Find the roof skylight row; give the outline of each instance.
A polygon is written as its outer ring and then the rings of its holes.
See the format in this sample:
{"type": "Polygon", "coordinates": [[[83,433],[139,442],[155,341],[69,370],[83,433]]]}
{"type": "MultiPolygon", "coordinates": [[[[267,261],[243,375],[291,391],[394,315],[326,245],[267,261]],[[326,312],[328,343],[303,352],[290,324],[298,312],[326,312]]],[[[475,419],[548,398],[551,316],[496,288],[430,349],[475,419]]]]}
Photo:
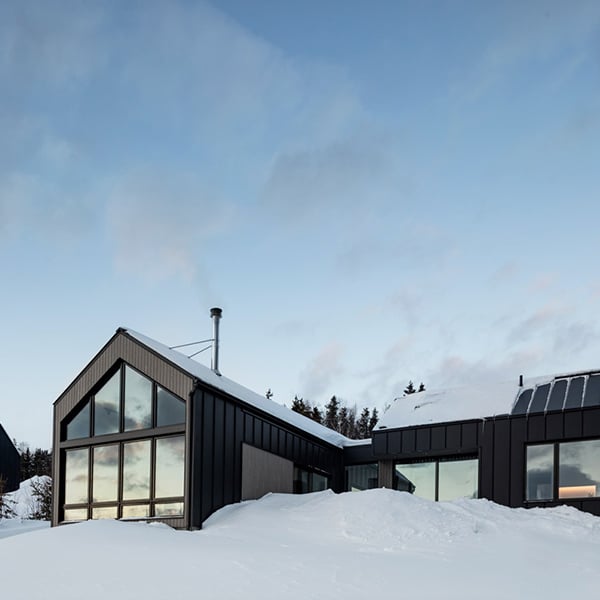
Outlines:
{"type": "Polygon", "coordinates": [[[593,406],[600,406],[600,374],[580,376],[568,378],[562,378],[530,388],[522,389],[510,413],[514,415],[518,414],[541,413],[550,411],[572,409],[593,406]]]}

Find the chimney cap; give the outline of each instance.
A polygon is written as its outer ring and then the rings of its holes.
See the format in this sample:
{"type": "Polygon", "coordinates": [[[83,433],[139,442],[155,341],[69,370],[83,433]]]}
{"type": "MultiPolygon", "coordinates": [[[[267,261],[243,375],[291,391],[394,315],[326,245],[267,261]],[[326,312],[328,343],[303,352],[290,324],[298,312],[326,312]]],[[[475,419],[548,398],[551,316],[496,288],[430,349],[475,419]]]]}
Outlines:
{"type": "Polygon", "coordinates": [[[210,309],[210,316],[213,317],[221,317],[222,315],[222,309],[217,307],[214,307],[210,309]]]}

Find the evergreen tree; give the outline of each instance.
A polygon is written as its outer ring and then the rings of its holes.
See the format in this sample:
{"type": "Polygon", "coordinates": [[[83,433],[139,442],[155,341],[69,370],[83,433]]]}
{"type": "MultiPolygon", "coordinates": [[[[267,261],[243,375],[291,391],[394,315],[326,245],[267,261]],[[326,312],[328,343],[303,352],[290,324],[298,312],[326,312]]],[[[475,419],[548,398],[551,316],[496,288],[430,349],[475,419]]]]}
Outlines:
{"type": "Polygon", "coordinates": [[[409,395],[415,393],[416,393],[417,390],[416,390],[412,381],[413,380],[410,380],[407,386],[404,390],[404,395],[409,395]]]}
{"type": "Polygon", "coordinates": [[[304,400],[296,395],[292,401],[291,410],[307,417],[310,411],[308,407],[304,400]]]}
{"type": "Polygon", "coordinates": [[[348,437],[348,433],[350,428],[350,424],[349,413],[347,406],[343,405],[339,408],[338,419],[338,432],[347,437],[348,437]]]}
{"type": "Polygon", "coordinates": [[[368,436],[366,437],[370,437],[374,428],[379,420],[377,408],[374,408],[372,412],[371,416],[369,420],[368,432],[368,436]]]}
{"type": "Polygon", "coordinates": [[[323,416],[321,411],[318,407],[317,405],[316,405],[312,407],[310,418],[320,424],[324,423],[323,422],[323,416]]]}
{"type": "Polygon", "coordinates": [[[43,520],[47,521],[51,520],[52,506],[52,479],[48,477],[39,478],[31,482],[32,494],[34,500],[34,504],[30,518],[34,520],[43,520]]]}
{"type": "Polygon", "coordinates": [[[20,480],[23,481],[30,478],[32,476],[33,460],[31,452],[27,446],[20,456],[20,480]]]}
{"type": "Polygon", "coordinates": [[[15,516],[15,514],[10,501],[6,497],[4,493],[5,486],[7,481],[0,476],[0,520],[3,518],[11,518],[15,516]]]}
{"type": "Polygon", "coordinates": [[[334,394],[326,406],[325,407],[325,415],[323,424],[327,427],[336,431],[339,431],[339,402],[334,394]]]}
{"type": "Polygon", "coordinates": [[[423,382],[421,382],[417,391],[420,392],[422,392],[426,390],[425,386],[423,382]]]}
{"type": "Polygon", "coordinates": [[[273,392],[272,391],[269,387],[265,394],[265,397],[269,400],[271,400],[273,396],[273,392]]]}
{"type": "Polygon", "coordinates": [[[369,430],[370,412],[369,408],[364,407],[362,411],[360,416],[357,422],[357,439],[365,439],[369,437],[369,430]]]}

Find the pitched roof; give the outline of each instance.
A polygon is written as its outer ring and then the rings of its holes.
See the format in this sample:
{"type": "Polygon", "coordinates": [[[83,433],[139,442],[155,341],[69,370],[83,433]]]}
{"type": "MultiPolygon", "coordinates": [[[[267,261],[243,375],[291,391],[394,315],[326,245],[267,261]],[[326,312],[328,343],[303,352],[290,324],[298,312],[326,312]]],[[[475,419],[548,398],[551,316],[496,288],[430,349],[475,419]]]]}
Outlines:
{"type": "MultiPolygon", "coordinates": [[[[190,375],[219,390],[249,405],[275,417],[330,444],[340,447],[354,445],[357,441],[350,439],[278,403],[268,399],[222,375],[217,375],[213,370],[153,339],[131,329],[124,328],[120,330],[190,375]]],[[[364,443],[363,439],[358,443],[364,443]]]]}
{"type": "Polygon", "coordinates": [[[457,421],[488,418],[505,414],[523,414],[550,410],[551,391],[559,381],[565,381],[564,388],[561,392],[563,400],[554,409],[575,408],[583,406],[600,405],[600,386],[596,385],[592,386],[589,382],[598,377],[598,370],[589,370],[574,373],[550,375],[524,379],[522,388],[517,381],[494,383],[420,392],[396,398],[391,406],[382,416],[376,429],[388,429],[457,421]],[[572,405],[568,404],[570,396],[566,386],[579,379],[578,398],[572,405]],[[538,388],[541,392],[536,396],[538,388]]]}

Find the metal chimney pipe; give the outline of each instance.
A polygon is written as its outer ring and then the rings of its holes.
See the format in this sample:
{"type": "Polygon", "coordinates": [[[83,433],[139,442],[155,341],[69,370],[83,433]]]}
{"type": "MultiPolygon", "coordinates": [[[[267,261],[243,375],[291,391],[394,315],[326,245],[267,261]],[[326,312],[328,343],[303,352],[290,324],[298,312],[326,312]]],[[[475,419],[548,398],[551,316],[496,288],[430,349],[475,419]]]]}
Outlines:
{"type": "Polygon", "coordinates": [[[217,375],[221,375],[219,371],[219,324],[222,314],[222,308],[215,307],[210,309],[210,315],[213,321],[213,334],[212,349],[211,368],[217,375]]]}

